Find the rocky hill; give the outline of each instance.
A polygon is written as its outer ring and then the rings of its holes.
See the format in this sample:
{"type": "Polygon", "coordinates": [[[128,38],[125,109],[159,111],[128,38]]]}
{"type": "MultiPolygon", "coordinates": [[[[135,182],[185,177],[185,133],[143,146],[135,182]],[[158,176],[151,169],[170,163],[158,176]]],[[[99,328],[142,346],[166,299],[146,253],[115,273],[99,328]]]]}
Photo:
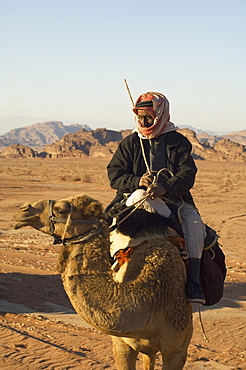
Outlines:
{"type": "Polygon", "coordinates": [[[197,133],[197,136],[200,142],[202,143],[207,142],[211,145],[212,145],[217,142],[224,139],[228,139],[237,143],[244,145],[246,145],[246,130],[241,130],[243,131],[233,132],[226,135],[220,135],[222,136],[214,135],[205,132],[201,132],[197,133]]]}
{"type": "Polygon", "coordinates": [[[246,162],[246,146],[237,143],[228,139],[222,139],[216,142],[212,145],[207,141],[201,143],[198,138],[195,132],[191,130],[187,129],[180,129],[179,132],[188,138],[188,139],[192,144],[192,154],[195,159],[202,159],[214,161],[242,162],[246,162]]]}
{"type": "MultiPolygon", "coordinates": [[[[66,126],[62,122],[58,121],[50,121],[46,122],[38,123],[32,125],[20,128],[14,129],[5,134],[0,136],[0,148],[15,144],[20,144],[26,146],[32,147],[33,149],[42,148],[46,146],[46,145],[50,145],[59,140],[67,134],[71,133],[75,133],[82,129],[86,131],[91,131],[90,127],[86,125],[76,124],[66,126]]],[[[246,145],[246,130],[231,133],[226,135],[218,136],[212,132],[203,132],[202,130],[198,129],[188,126],[181,125],[180,128],[183,129],[188,129],[195,132],[200,142],[203,143],[208,142],[211,146],[220,140],[225,139],[229,139],[242,145],[246,145]]]]}
{"type": "Polygon", "coordinates": [[[95,156],[107,156],[111,154],[115,151],[120,140],[131,133],[131,130],[127,130],[119,131],[107,130],[106,128],[96,129],[97,130],[89,131],[81,130],[73,134],[66,135],[60,140],[52,144],[45,147],[44,150],[50,157],[72,157],[95,156]]]}
{"type": "Polygon", "coordinates": [[[9,158],[36,158],[40,156],[40,154],[36,151],[29,147],[21,145],[22,144],[15,144],[7,147],[1,154],[2,157],[9,158]]]}
{"type": "Polygon", "coordinates": [[[246,130],[242,130],[240,131],[231,133],[223,136],[224,139],[228,139],[232,141],[236,142],[243,145],[246,145],[246,130]]]}
{"type": "Polygon", "coordinates": [[[92,130],[86,125],[75,124],[66,126],[62,122],[58,121],[49,121],[47,122],[37,123],[29,126],[20,128],[14,129],[5,134],[0,136],[0,146],[7,146],[15,144],[20,144],[25,146],[42,147],[48,144],[51,144],[60,139],[65,135],[70,133],[74,133],[82,129],[87,131],[92,130]]]}
{"type": "MultiPolygon", "coordinates": [[[[19,145],[12,145],[5,149],[1,154],[2,157],[46,157],[50,158],[81,157],[93,156],[94,157],[104,157],[111,156],[115,151],[120,140],[131,133],[131,130],[115,131],[104,128],[88,131],[83,129],[75,133],[68,134],[64,136],[59,140],[52,144],[48,145],[44,148],[43,152],[39,153],[25,146],[19,145]]],[[[246,147],[228,139],[222,139],[212,145],[207,142],[200,142],[195,132],[189,129],[182,129],[177,130],[189,139],[193,146],[192,154],[195,159],[199,159],[217,161],[246,162],[246,147]]]]}

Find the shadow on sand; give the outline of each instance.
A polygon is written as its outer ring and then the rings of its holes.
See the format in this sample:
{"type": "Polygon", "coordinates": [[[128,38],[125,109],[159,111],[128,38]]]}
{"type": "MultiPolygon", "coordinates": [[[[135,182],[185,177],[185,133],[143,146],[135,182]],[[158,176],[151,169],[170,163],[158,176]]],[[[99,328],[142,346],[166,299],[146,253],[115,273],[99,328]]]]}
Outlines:
{"type": "MultiPolygon", "coordinates": [[[[246,305],[246,284],[241,282],[230,283],[226,282],[224,286],[224,293],[222,298],[219,302],[212,306],[205,306],[201,305],[201,311],[216,310],[220,310],[225,308],[238,309],[245,309],[246,305]]],[[[193,312],[199,311],[197,305],[193,305],[193,312]]]]}
{"type": "MultiPolygon", "coordinates": [[[[14,305],[18,306],[18,311],[23,311],[17,313],[25,313],[24,311],[33,312],[56,312],[60,311],[60,307],[64,307],[68,311],[74,312],[69,300],[64,290],[60,276],[60,275],[34,275],[18,273],[0,273],[0,302],[9,302],[14,308],[14,305]],[[20,309],[22,305],[24,309],[20,309]]],[[[3,312],[3,310],[0,304],[0,311],[3,312]]]]}
{"type": "MultiPolygon", "coordinates": [[[[20,313],[25,313],[24,311],[28,308],[30,312],[61,312],[61,307],[64,307],[66,312],[75,313],[75,312],[64,290],[60,276],[60,275],[34,275],[18,273],[0,273],[0,300],[8,302],[19,306],[19,311],[23,305],[23,312],[17,312],[20,313]]],[[[225,283],[224,294],[223,298],[216,305],[210,306],[201,306],[202,310],[216,310],[227,307],[228,308],[242,308],[242,305],[245,305],[246,285],[240,282],[235,283],[225,283]]],[[[0,304],[0,311],[3,311],[0,304]]],[[[194,311],[196,311],[196,307],[194,307],[194,311]]]]}

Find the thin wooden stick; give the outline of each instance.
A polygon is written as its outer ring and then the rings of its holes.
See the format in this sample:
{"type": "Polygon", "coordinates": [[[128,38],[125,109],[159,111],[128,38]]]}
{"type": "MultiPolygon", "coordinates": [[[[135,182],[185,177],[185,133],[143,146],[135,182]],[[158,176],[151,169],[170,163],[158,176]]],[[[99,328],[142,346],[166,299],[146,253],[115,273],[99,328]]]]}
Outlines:
{"type": "Polygon", "coordinates": [[[130,99],[132,103],[132,106],[134,106],[134,102],[132,96],[127,82],[125,78],[124,81],[124,82],[129,95],[130,99]]]}
{"type": "MultiPolygon", "coordinates": [[[[141,136],[139,139],[140,141],[142,152],[146,167],[149,174],[151,174],[151,172],[148,164],[146,158],[143,145],[141,136]]],[[[127,82],[125,78],[124,81],[124,82],[126,86],[126,88],[128,92],[130,99],[132,103],[133,108],[134,107],[134,103],[129,87],[127,82]]]]}

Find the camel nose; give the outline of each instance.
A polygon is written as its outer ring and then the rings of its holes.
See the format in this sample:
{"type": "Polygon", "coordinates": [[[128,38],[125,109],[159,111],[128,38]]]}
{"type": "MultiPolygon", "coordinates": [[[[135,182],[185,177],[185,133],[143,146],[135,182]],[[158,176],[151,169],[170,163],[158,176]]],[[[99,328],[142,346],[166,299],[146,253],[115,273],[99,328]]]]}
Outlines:
{"type": "Polygon", "coordinates": [[[14,216],[14,220],[17,221],[22,221],[31,214],[30,213],[32,206],[28,203],[26,203],[20,207],[17,212],[14,216]]]}

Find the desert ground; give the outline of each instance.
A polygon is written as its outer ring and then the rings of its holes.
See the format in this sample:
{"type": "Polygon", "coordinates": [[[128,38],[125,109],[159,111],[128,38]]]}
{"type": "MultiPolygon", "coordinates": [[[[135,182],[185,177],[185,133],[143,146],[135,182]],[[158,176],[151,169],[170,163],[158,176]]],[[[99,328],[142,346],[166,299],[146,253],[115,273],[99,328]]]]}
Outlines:
{"type": "MultiPolygon", "coordinates": [[[[60,199],[83,193],[100,200],[106,207],[116,193],[110,188],[106,173],[106,166],[110,158],[56,159],[8,159],[0,158],[0,207],[1,211],[0,240],[0,366],[1,370],[29,370],[50,369],[61,370],[74,369],[115,370],[110,337],[99,332],[83,322],[74,311],[63,289],[60,277],[56,271],[56,259],[59,246],[53,245],[53,239],[29,227],[18,230],[13,229],[13,215],[24,202],[42,199],[60,199]]],[[[216,369],[223,370],[246,369],[246,251],[245,244],[246,232],[246,163],[233,163],[197,161],[198,173],[195,185],[192,191],[193,195],[204,221],[219,233],[221,245],[226,256],[227,275],[223,300],[211,307],[201,307],[202,320],[208,341],[204,337],[196,307],[193,306],[194,332],[189,348],[185,370],[216,369]]],[[[155,369],[161,369],[161,358],[158,357],[155,369]]],[[[141,355],[136,368],[141,370],[141,355]]]]}

